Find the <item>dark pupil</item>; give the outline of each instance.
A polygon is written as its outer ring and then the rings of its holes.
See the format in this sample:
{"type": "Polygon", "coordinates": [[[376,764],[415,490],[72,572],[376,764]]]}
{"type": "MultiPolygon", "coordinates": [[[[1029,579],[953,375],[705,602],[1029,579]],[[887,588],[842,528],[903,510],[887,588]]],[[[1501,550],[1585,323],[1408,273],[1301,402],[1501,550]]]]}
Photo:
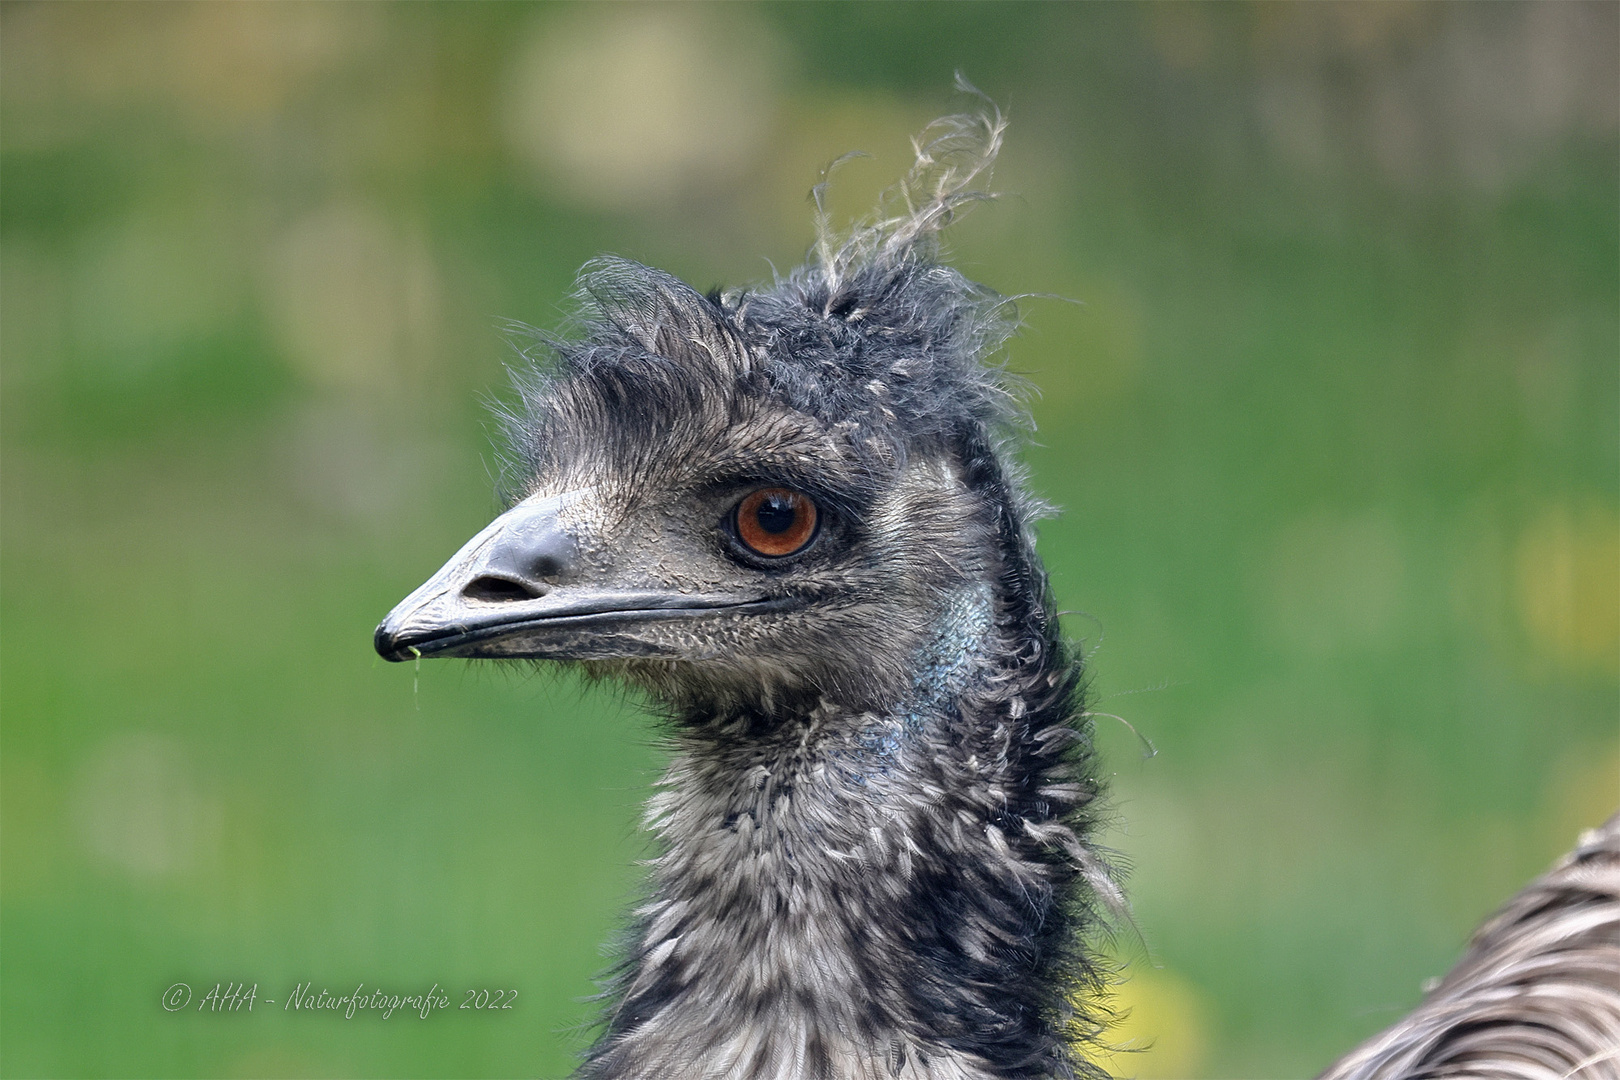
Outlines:
{"type": "Polygon", "coordinates": [[[780,534],[792,527],[797,515],[797,508],[794,501],[781,496],[768,496],[761,502],[756,513],[756,519],[761,528],[772,534],[780,534]]]}

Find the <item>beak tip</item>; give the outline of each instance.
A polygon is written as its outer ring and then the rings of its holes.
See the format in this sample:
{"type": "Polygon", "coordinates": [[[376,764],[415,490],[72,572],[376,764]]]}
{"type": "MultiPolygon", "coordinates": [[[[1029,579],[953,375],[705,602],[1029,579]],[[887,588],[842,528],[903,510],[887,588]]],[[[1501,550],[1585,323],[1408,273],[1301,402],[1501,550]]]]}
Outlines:
{"type": "Polygon", "coordinates": [[[378,654],[385,659],[392,662],[401,662],[409,658],[406,651],[399,646],[398,640],[390,630],[386,621],[376,627],[374,634],[374,647],[378,654]]]}

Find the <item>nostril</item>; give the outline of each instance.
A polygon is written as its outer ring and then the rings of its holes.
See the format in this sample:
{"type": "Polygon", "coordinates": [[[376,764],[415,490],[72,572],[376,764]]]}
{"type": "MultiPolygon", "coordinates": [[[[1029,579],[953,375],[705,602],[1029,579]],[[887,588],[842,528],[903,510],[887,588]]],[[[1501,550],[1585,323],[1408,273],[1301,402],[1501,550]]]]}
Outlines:
{"type": "Polygon", "coordinates": [[[477,578],[467,584],[462,591],[466,599],[488,602],[510,602],[534,599],[544,596],[549,590],[544,587],[510,579],[485,575],[477,578]]]}

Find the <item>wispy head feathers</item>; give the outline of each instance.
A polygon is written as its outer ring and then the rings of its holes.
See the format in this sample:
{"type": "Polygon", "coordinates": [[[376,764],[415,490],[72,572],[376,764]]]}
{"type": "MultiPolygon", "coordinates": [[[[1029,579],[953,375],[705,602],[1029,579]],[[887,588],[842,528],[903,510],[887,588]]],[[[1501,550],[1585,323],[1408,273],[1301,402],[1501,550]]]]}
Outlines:
{"type": "Polygon", "coordinates": [[[896,267],[908,261],[930,259],[935,253],[937,235],[971,204],[995,197],[988,191],[974,186],[982,180],[988,181],[1007,123],[999,109],[958,72],[956,76],[957,90],[979,97],[986,111],[945,116],[935,121],[912,139],[915,162],[900,181],[885,192],[875,213],[844,236],[833,230],[825,205],[825,194],[834,163],[811,193],[817,209],[817,238],[815,254],[822,272],[834,289],[853,272],[864,266],[896,267]]]}
{"type": "Polygon", "coordinates": [[[897,467],[914,455],[1000,445],[1005,431],[1020,419],[1018,385],[990,361],[1017,324],[1013,303],[936,261],[938,235],[966,206],[990,196],[981,187],[999,150],[1006,120],[989,104],[983,112],[941,118],[914,139],[916,161],[871,217],[841,237],[831,234],[822,213],[819,237],[808,261],[763,289],[705,296],[664,272],[608,256],[587,264],[580,277],[578,337],[539,337],[533,365],[516,375],[522,403],[504,418],[519,470],[532,476],[558,466],[562,457],[636,431],[700,444],[756,409],[786,410],[815,425],[867,470],[897,467]]]}

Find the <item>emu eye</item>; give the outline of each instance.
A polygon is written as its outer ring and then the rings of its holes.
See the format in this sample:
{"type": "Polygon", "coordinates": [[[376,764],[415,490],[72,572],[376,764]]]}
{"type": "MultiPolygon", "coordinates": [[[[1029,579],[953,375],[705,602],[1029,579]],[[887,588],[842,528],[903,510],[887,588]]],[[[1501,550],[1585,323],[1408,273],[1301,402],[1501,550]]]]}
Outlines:
{"type": "Polygon", "coordinates": [[[748,549],[760,555],[775,557],[791,555],[803,549],[815,535],[818,518],[817,507],[806,495],[784,488],[765,488],[752,493],[742,500],[735,512],[736,535],[748,549]]]}

